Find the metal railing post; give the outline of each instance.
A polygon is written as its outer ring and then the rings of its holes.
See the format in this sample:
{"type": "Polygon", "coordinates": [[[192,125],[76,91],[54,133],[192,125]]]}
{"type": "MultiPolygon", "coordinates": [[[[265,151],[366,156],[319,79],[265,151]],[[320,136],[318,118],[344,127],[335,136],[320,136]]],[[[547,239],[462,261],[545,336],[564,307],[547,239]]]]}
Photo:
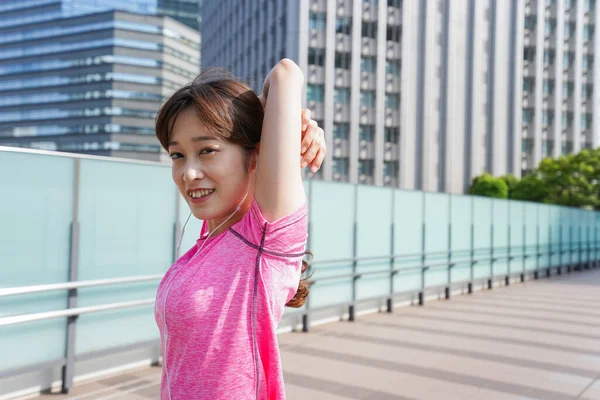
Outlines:
{"type": "Polygon", "coordinates": [[[596,225],[594,228],[594,268],[597,268],[598,266],[598,228],[596,225]]]}
{"type": "Polygon", "coordinates": [[[492,215],[491,219],[490,230],[490,273],[487,284],[488,289],[493,289],[494,267],[494,222],[493,217],[494,203],[492,199],[491,215],[492,215]]]}
{"type": "Polygon", "coordinates": [[[422,226],[422,240],[421,253],[422,251],[421,258],[421,287],[420,291],[418,295],[418,303],[420,306],[424,305],[424,299],[426,283],[425,278],[426,280],[426,265],[425,267],[426,261],[425,249],[426,231],[426,227],[425,220],[423,217],[422,226]]]}
{"type": "Polygon", "coordinates": [[[572,226],[570,224],[569,229],[569,244],[568,251],[569,257],[567,267],[567,272],[570,273],[572,272],[573,244],[572,230],[572,226]]]}
{"type": "MultiPolygon", "coordinates": [[[[69,273],[69,279],[72,283],[78,280],[79,264],[80,233],[79,218],[79,198],[80,176],[80,159],[74,159],[73,194],[73,212],[70,233],[70,250],[69,273]]],[[[76,324],[78,316],[72,316],[67,318],[65,356],[65,363],[62,368],[61,379],[62,377],[61,393],[66,394],[72,386],[73,382],[75,362],[75,346],[76,324]]],[[[77,307],[77,289],[70,289],[68,292],[68,301],[67,308],[72,309],[77,307]]]]}
{"type": "Polygon", "coordinates": [[[390,293],[389,297],[386,302],[386,309],[389,314],[393,311],[393,307],[394,285],[394,279],[395,275],[394,270],[394,229],[395,225],[392,218],[390,237],[391,238],[390,249],[390,293]]]}
{"type": "MultiPolygon", "coordinates": [[[[313,228],[311,208],[313,196],[313,184],[311,179],[308,184],[309,185],[308,212],[308,224],[307,231],[308,235],[307,240],[307,248],[311,251],[313,228]]],[[[310,317],[309,313],[310,307],[310,302],[311,296],[308,296],[306,300],[304,313],[302,315],[302,332],[308,332],[310,328],[310,317]]]]}
{"type": "Polygon", "coordinates": [[[507,272],[505,278],[505,284],[506,286],[510,285],[511,263],[512,259],[511,250],[512,243],[511,242],[511,223],[512,219],[511,214],[511,208],[509,203],[508,210],[508,229],[507,236],[508,242],[507,240],[508,245],[507,254],[507,272]]]}
{"type": "Polygon", "coordinates": [[[520,277],[520,281],[523,282],[525,281],[525,274],[527,259],[527,253],[526,255],[527,249],[527,240],[526,235],[527,231],[525,222],[524,224],[523,222],[523,236],[522,243],[523,241],[522,248],[522,269],[520,277]]]}
{"type": "Polygon", "coordinates": [[[575,251],[575,265],[574,269],[577,271],[581,271],[581,230],[579,226],[578,225],[576,231],[575,235],[576,237],[575,246],[576,244],[575,251]]]}
{"type": "Polygon", "coordinates": [[[540,261],[539,263],[540,257],[540,242],[539,244],[540,236],[540,230],[539,221],[536,225],[536,251],[535,262],[536,262],[534,274],[534,279],[538,279],[539,277],[539,267],[540,261]]]}
{"type": "Polygon", "coordinates": [[[475,222],[471,221],[470,250],[470,276],[468,284],[468,293],[471,294],[473,293],[474,271],[475,260],[474,259],[474,223],[475,222]]]}
{"type": "Polygon", "coordinates": [[[562,274],[563,252],[563,243],[562,236],[563,238],[562,226],[562,222],[559,226],[559,258],[558,263],[557,274],[560,275],[562,274]]]}
{"type": "Polygon", "coordinates": [[[588,225],[586,228],[586,246],[587,250],[586,265],[587,269],[590,269],[591,267],[591,254],[590,235],[590,228],[588,225]]]}
{"type": "Polygon", "coordinates": [[[180,195],[178,190],[174,190],[175,194],[175,220],[173,228],[173,251],[172,249],[173,255],[173,263],[175,263],[179,257],[179,249],[178,249],[180,241],[183,239],[181,229],[181,224],[180,220],[181,210],[179,198],[180,195]]]}
{"type": "Polygon", "coordinates": [[[549,223],[548,228],[549,233],[548,240],[549,240],[548,245],[548,264],[546,267],[546,277],[550,277],[551,275],[552,255],[553,255],[552,246],[552,228],[550,224],[549,223]]]}
{"type": "Polygon", "coordinates": [[[448,264],[447,269],[447,285],[445,289],[445,298],[449,300],[451,296],[452,278],[452,217],[451,209],[452,205],[452,196],[449,197],[448,218],[449,218],[448,225],[448,237],[447,260],[448,264]]]}
{"type": "MultiPolygon", "coordinates": [[[[310,308],[310,302],[311,296],[309,295],[306,299],[305,305],[305,309],[302,315],[302,332],[308,332],[310,328],[309,312],[310,308]]],[[[308,228],[307,229],[308,232],[307,247],[310,251],[311,235],[312,231],[311,226],[312,228],[312,223],[309,216],[308,228]]],[[[309,206],[310,208],[310,201],[309,206]]],[[[310,209],[309,214],[310,216],[310,209]]]]}
{"type": "Polygon", "coordinates": [[[355,221],[353,225],[353,257],[354,259],[352,263],[352,274],[353,272],[352,281],[352,301],[349,307],[349,321],[355,321],[355,307],[356,297],[357,287],[356,289],[357,281],[357,259],[356,261],[357,255],[357,222],[355,221]]]}

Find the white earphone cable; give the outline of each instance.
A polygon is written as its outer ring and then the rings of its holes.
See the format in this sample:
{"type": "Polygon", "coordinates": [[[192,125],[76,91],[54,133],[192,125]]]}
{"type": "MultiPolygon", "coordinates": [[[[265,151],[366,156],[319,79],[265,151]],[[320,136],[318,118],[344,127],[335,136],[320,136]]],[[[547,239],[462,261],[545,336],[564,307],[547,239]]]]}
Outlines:
{"type": "MultiPolygon", "coordinates": [[[[168,343],[168,329],[166,323],[166,309],[167,299],[172,286],[175,281],[176,275],[171,278],[169,286],[165,294],[163,304],[163,314],[162,312],[164,338],[163,355],[163,368],[165,371],[167,389],[169,400],[171,400],[170,386],[167,363],[168,343]]],[[[202,250],[204,246],[215,231],[228,221],[239,211],[246,200],[250,190],[248,188],[247,192],[235,210],[230,215],[227,219],[226,219],[210,232],[196,253],[197,255],[202,250]]],[[[181,244],[187,223],[191,217],[192,213],[191,211],[183,227],[177,250],[177,254],[179,254],[179,248],[181,244]]],[[[256,181],[257,172],[255,172],[253,183],[256,181]]],[[[179,270],[179,269],[173,271],[173,274],[179,270]]]]}

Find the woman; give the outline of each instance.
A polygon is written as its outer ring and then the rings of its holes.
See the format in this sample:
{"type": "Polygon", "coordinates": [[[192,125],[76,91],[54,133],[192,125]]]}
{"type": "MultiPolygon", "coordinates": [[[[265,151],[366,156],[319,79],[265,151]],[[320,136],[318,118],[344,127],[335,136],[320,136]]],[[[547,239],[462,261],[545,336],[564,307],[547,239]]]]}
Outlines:
{"type": "Polygon", "coordinates": [[[202,73],[195,81],[179,90],[167,100],[158,113],[156,125],[157,137],[172,159],[172,177],[195,217],[204,221],[197,244],[180,258],[167,272],[159,285],[154,314],[161,334],[163,364],[161,399],[179,400],[204,399],[284,399],[285,395],[276,332],[285,305],[300,308],[309,292],[307,282],[300,279],[307,266],[303,260],[307,235],[307,203],[301,177],[301,168],[310,165],[313,172],[319,168],[326,153],[322,130],[310,119],[308,110],[301,111],[302,71],[288,59],[279,62],[266,77],[261,95],[257,96],[245,85],[224,74],[202,73]]]}

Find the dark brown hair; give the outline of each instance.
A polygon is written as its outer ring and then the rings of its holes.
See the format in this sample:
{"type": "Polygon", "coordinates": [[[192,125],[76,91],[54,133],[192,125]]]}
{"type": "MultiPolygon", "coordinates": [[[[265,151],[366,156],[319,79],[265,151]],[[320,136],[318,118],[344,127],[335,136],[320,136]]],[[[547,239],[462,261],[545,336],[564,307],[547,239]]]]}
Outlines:
{"type": "MultiPolygon", "coordinates": [[[[172,94],[161,107],[156,118],[156,135],[163,148],[167,151],[175,120],[181,112],[189,108],[193,108],[202,124],[218,138],[240,146],[246,151],[246,160],[249,167],[250,155],[260,143],[264,112],[261,102],[248,85],[236,79],[229,73],[222,69],[209,69],[202,72],[192,81],[172,94]]],[[[310,282],[305,278],[301,278],[296,294],[285,306],[300,308],[306,301],[309,291],[310,282]]],[[[309,267],[307,262],[302,260],[302,276],[307,271],[309,267]]]]}

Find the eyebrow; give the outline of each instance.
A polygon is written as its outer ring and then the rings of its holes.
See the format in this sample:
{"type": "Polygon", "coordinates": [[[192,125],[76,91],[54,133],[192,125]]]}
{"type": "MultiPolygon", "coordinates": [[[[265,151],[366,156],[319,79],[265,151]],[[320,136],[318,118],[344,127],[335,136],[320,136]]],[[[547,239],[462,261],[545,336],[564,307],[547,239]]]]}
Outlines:
{"type": "MultiPolygon", "coordinates": [[[[214,137],[210,136],[200,136],[192,138],[192,142],[206,141],[209,140],[218,140],[214,137]]],[[[168,146],[177,145],[179,145],[179,142],[175,141],[169,141],[168,146]]]]}

